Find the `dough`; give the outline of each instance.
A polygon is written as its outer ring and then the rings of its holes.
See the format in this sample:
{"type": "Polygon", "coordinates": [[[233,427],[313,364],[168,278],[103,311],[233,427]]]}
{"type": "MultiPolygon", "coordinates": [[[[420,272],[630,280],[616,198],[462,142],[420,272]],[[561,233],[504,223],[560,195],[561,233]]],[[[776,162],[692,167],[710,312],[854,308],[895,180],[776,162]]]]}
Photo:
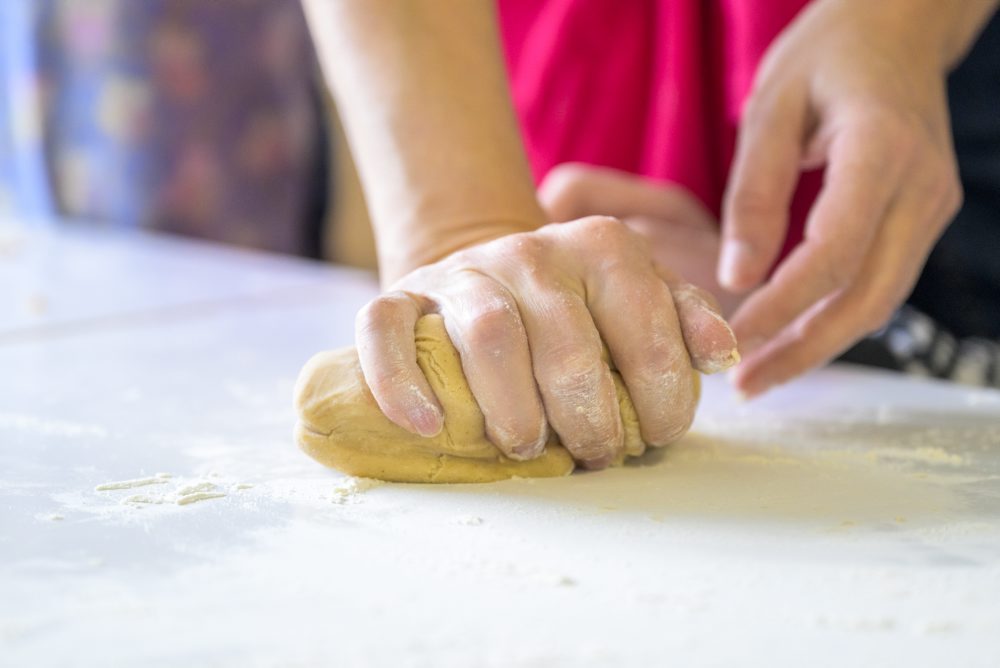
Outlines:
{"type": "MultiPolygon", "coordinates": [[[[425,438],[411,433],[389,421],[381,412],[365,382],[354,347],[316,354],[302,369],[296,386],[295,401],[298,417],[295,437],[302,450],[321,463],[355,476],[402,482],[467,483],[496,481],[513,477],[551,477],[568,475],[574,468],[574,460],[553,434],[541,456],[531,461],[516,461],[503,456],[485,435],[484,419],[464,377],[458,353],[450,341],[440,315],[423,316],[416,325],[417,361],[444,410],[446,423],[437,437],[425,438]]],[[[626,455],[642,455],[646,447],[640,436],[637,416],[619,373],[612,371],[624,427],[626,455]]]]}

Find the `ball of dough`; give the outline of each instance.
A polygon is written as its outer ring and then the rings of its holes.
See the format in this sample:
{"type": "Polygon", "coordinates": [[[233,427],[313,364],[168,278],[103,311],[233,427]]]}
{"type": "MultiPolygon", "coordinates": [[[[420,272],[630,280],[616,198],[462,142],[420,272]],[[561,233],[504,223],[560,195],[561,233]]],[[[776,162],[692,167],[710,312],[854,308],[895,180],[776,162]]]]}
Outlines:
{"type": "MultiPolygon", "coordinates": [[[[400,482],[468,483],[493,481],[517,477],[551,477],[568,475],[575,467],[571,456],[553,434],[541,456],[531,461],[518,461],[507,458],[486,438],[484,418],[466,382],[459,357],[438,314],[421,317],[416,326],[417,361],[445,412],[444,428],[437,436],[426,438],[411,433],[388,420],[380,410],[363,377],[357,354],[353,347],[316,354],[302,369],[296,386],[295,403],[298,415],[295,438],[302,449],[317,461],[351,475],[400,482]]],[[[626,455],[641,455],[647,448],[640,435],[637,415],[619,374],[612,370],[624,428],[626,455]]]]}

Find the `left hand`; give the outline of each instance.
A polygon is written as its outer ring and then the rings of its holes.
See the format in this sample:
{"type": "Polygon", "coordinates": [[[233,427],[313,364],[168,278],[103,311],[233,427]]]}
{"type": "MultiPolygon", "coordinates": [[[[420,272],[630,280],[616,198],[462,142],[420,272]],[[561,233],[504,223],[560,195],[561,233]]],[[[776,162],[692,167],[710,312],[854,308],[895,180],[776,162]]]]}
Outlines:
{"type": "Polygon", "coordinates": [[[761,286],[785,239],[789,203],[801,169],[826,165],[824,186],[807,219],[804,242],[782,261],[768,281],[748,297],[732,319],[745,361],[733,373],[733,382],[746,396],[759,394],[831,359],[867,333],[880,329],[911,290],[932,247],[960,206],[962,196],[950,131],[945,82],[946,72],[962,50],[954,47],[955,24],[948,15],[978,3],[930,3],[926,0],[817,0],[777,39],[762,62],[742,119],[738,146],[725,202],[719,281],[726,288],[740,293],[761,286]]]}
{"type": "Polygon", "coordinates": [[[539,188],[538,198],[549,219],[554,222],[562,222],[592,215],[610,215],[616,217],[647,240],[654,260],[712,296],[718,304],[724,317],[730,315],[743,298],[721,289],[716,279],[714,268],[718,260],[720,242],[719,227],[715,218],[693,194],[677,184],[656,181],[615,169],[578,163],[565,163],[552,168],[539,188]]]}

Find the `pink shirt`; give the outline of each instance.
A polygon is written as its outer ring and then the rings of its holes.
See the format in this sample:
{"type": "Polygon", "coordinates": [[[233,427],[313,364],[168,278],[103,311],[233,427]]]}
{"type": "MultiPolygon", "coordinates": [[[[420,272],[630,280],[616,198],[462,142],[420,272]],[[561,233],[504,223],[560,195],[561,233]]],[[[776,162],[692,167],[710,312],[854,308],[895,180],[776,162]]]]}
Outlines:
{"type": "MultiPolygon", "coordinates": [[[[555,164],[571,161],[607,166],[685,186],[718,216],[733,154],[741,107],[751,87],[757,66],[767,47],[809,0],[520,0],[499,0],[503,37],[514,97],[534,175],[539,182],[555,164]]],[[[803,220],[821,184],[821,173],[813,172],[802,177],[792,206],[790,231],[782,256],[801,239],[803,220]]]]}

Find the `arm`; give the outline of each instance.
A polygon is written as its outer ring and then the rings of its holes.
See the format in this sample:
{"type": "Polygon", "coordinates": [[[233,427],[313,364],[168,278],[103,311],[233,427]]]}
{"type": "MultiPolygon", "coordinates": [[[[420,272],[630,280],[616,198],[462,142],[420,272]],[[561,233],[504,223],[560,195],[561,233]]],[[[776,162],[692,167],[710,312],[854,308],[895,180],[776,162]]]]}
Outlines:
{"type": "Polygon", "coordinates": [[[372,211],[384,284],[392,288],[362,309],[355,324],[358,354],[364,376],[382,412],[400,427],[428,437],[442,429],[444,412],[416,363],[414,327],[421,314],[440,313],[461,359],[463,372],[483,414],[487,436],[508,457],[527,460],[542,453],[550,428],[583,466],[601,468],[618,459],[624,448],[622,425],[611,371],[601,357],[603,340],[632,395],[645,444],[663,445],[680,437],[692,420],[697,394],[691,367],[716,370],[733,362],[735,342],[731,331],[704,296],[657,268],[640,237],[614,218],[595,218],[548,226],[533,189],[507,89],[492,3],[485,0],[308,0],[306,7],[322,60],[338,101],[372,211]]]}
{"type": "Polygon", "coordinates": [[[420,266],[436,261],[456,250],[515,232],[534,230],[547,222],[537,202],[510,101],[492,2],[458,0],[380,0],[373,2],[342,0],[306,0],[305,5],[323,67],[332,86],[368,200],[377,239],[383,284],[388,284],[420,266]]]}

